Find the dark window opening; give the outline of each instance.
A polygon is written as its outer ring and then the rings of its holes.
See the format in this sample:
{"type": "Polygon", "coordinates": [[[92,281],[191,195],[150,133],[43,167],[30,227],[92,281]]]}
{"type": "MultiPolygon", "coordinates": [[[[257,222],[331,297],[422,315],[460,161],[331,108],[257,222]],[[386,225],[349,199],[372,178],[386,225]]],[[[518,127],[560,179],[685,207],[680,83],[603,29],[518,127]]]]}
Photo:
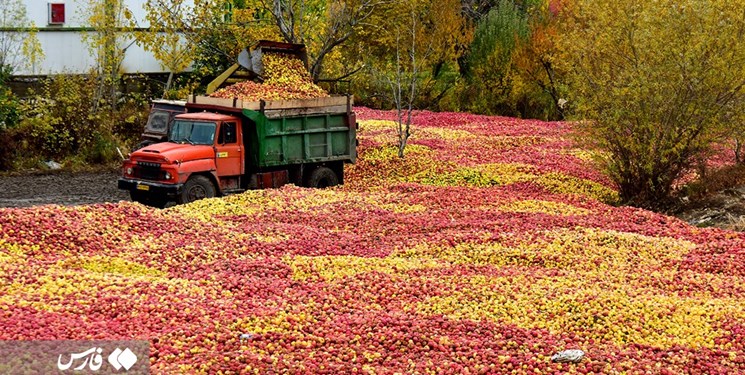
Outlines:
{"type": "Polygon", "coordinates": [[[230,123],[223,123],[221,129],[218,139],[218,143],[220,144],[237,143],[236,128],[236,123],[228,122],[230,123]]]}

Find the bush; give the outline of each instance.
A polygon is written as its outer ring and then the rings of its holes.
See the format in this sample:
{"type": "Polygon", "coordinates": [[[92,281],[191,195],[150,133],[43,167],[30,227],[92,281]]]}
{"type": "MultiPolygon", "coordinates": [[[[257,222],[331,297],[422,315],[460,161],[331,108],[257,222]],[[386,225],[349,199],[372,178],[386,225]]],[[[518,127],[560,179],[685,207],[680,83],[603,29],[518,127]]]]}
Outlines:
{"type": "Polygon", "coordinates": [[[4,131],[6,129],[14,127],[17,123],[19,119],[18,101],[7,85],[7,82],[13,70],[9,66],[0,65],[0,131],[4,131]]]}
{"type": "Polygon", "coordinates": [[[745,24],[741,5],[723,0],[667,0],[651,2],[639,2],[635,0],[578,0],[567,13],[566,29],[560,41],[563,60],[570,71],[571,100],[581,117],[586,119],[584,130],[589,142],[607,152],[609,156],[602,161],[619,187],[622,200],[633,205],[655,208],[664,205],[672,192],[673,183],[710,147],[711,143],[745,106],[745,43],[741,37],[745,24]]]}
{"type": "MultiPolygon", "coordinates": [[[[16,157],[15,164],[23,166],[33,165],[37,160],[54,160],[66,165],[78,166],[85,165],[109,164],[120,159],[116,148],[129,149],[131,145],[138,141],[147,118],[148,109],[146,100],[138,95],[131,95],[120,98],[116,109],[95,102],[95,94],[96,80],[87,76],[61,75],[49,78],[43,85],[39,93],[35,93],[21,105],[22,118],[19,124],[5,135],[15,147],[15,155],[10,155],[11,160],[16,157]]],[[[13,165],[13,161],[5,164],[6,169],[13,165]]]]}
{"type": "Polygon", "coordinates": [[[0,170],[8,170],[12,168],[14,156],[14,149],[11,135],[10,130],[17,126],[20,117],[19,104],[17,99],[6,84],[11,72],[9,67],[0,65],[0,170]]]}
{"type": "Polygon", "coordinates": [[[513,115],[517,113],[514,103],[510,99],[515,73],[511,68],[512,57],[518,45],[527,39],[530,31],[528,17],[526,13],[512,0],[501,0],[480,21],[476,27],[468,58],[468,85],[464,87],[463,96],[469,110],[477,113],[492,114],[513,115]]]}

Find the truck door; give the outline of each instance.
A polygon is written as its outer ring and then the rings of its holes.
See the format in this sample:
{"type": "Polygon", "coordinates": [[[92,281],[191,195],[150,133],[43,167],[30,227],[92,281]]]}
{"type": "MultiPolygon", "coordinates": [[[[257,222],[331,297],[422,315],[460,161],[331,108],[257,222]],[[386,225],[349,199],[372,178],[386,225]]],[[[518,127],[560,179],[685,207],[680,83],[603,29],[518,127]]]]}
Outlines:
{"type": "Polygon", "coordinates": [[[238,141],[242,139],[240,132],[241,130],[237,123],[232,121],[222,122],[218,131],[218,138],[216,146],[216,157],[217,175],[221,177],[226,176],[236,176],[244,173],[244,169],[243,144],[238,141]]]}

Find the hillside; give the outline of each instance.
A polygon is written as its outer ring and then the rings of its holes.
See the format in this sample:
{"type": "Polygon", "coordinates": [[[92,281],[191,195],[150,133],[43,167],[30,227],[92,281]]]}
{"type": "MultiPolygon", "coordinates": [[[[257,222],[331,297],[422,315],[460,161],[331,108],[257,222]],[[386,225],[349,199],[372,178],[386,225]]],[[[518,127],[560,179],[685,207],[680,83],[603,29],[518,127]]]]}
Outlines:
{"type": "Polygon", "coordinates": [[[571,124],[452,113],[417,112],[406,160],[396,158],[393,113],[358,108],[360,157],[346,172],[345,186],[321,191],[296,187],[256,191],[159,210],[128,202],[69,207],[53,205],[0,210],[0,340],[103,339],[138,339],[150,341],[152,373],[468,373],[685,373],[724,374],[745,372],[745,233],[697,228],[675,218],[635,208],[611,206],[616,197],[609,181],[592,167],[590,152],[575,147],[567,136],[571,124]],[[579,364],[553,363],[550,356],[565,349],[581,349],[587,354],[579,364]]]}

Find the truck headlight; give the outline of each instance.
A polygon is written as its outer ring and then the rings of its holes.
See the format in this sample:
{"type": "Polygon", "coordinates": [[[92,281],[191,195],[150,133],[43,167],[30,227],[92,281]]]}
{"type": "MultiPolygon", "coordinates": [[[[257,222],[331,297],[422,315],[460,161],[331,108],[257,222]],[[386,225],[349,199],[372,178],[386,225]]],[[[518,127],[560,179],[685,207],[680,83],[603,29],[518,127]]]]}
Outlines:
{"type": "Polygon", "coordinates": [[[133,171],[134,172],[132,167],[127,167],[125,171],[126,174],[129,175],[133,175],[133,171]]]}
{"type": "Polygon", "coordinates": [[[169,173],[171,172],[165,172],[164,176],[166,180],[170,180],[172,177],[173,176],[169,173]]]}

